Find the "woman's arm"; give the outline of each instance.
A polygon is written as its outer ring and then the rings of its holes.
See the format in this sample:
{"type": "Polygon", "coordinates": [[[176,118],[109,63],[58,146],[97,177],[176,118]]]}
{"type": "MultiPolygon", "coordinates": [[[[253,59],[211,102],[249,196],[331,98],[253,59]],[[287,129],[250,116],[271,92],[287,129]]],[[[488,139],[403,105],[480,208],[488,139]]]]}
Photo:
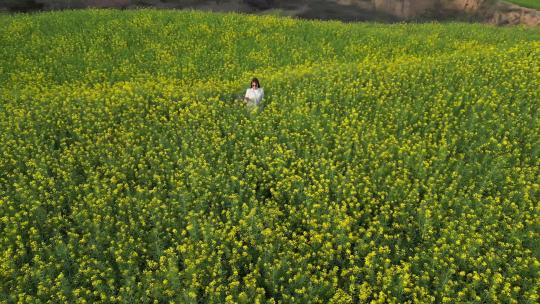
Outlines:
{"type": "Polygon", "coordinates": [[[250,101],[252,99],[248,97],[249,95],[249,88],[248,90],[247,88],[246,93],[244,97],[244,102],[246,102],[246,103],[250,101]]]}

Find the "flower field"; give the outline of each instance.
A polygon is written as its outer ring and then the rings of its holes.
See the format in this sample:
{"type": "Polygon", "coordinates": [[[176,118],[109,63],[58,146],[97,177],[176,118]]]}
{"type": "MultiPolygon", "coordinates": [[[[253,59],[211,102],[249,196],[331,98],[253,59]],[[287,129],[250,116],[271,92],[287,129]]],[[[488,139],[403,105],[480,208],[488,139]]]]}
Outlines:
{"type": "Polygon", "coordinates": [[[499,27],[459,23],[394,24],[321,22],[269,16],[154,10],[84,10],[0,16],[0,302],[14,303],[539,303],[540,287],[540,28],[499,27]],[[258,77],[265,91],[264,110],[249,114],[236,99],[249,85],[251,77],[258,77]]]}

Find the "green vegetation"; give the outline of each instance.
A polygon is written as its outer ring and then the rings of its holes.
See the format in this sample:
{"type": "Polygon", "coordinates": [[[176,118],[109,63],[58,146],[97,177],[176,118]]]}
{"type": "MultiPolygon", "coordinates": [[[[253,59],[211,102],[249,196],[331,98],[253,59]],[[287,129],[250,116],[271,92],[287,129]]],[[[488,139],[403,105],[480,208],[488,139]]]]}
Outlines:
{"type": "Polygon", "coordinates": [[[349,24],[230,14],[145,10],[133,11],[85,10],[0,16],[0,301],[4,302],[137,303],[329,303],[455,303],[478,302],[538,303],[540,291],[540,90],[540,30],[464,24],[349,24]],[[264,111],[250,114],[234,99],[245,91],[253,75],[259,78],[265,90],[264,111]]]}
{"type": "Polygon", "coordinates": [[[506,2],[514,3],[521,6],[535,9],[540,10],[540,0],[511,0],[506,2]]]}

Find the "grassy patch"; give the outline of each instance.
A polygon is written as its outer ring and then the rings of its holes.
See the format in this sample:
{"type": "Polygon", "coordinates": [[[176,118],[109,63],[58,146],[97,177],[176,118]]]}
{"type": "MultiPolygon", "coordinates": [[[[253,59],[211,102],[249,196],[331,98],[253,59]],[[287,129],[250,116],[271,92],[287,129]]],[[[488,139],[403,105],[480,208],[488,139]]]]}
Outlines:
{"type": "Polygon", "coordinates": [[[509,0],[511,1],[506,1],[508,2],[516,4],[524,7],[531,8],[535,9],[540,10],[540,0],[509,0]]]}

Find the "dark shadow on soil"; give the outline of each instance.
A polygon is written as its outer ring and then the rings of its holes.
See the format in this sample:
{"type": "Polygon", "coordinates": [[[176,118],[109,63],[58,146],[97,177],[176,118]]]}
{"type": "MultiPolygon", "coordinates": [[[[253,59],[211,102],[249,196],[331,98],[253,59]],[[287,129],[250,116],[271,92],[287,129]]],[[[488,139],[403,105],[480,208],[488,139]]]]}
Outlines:
{"type": "Polygon", "coordinates": [[[346,22],[363,21],[392,22],[398,22],[402,20],[392,15],[359,8],[352,5],[343,5],[335,2],[323,1],[310,1],[309,7],[297,15],[297,17],[306,19],[329,20],[338,20],[346,22]]]}

